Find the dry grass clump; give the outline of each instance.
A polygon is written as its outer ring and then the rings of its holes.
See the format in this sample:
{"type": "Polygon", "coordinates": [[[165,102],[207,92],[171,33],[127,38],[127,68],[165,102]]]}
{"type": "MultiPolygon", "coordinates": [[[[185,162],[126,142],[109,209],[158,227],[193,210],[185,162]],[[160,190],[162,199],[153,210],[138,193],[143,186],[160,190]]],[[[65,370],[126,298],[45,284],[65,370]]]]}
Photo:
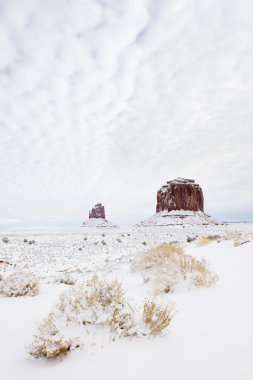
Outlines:
{"type": "Polygon", "coordinates": [[[198,239],[197,238],[196,245],[200,247],[211,243],[211,242],[218,241],[221,237],[218,235],[208,235],[210,236],[206,236],[198,239]]]}
{"type": "Polygon", "coordinates": [[[155,286],[157,292],[168,292],[173,291],[176,286],[184,281],[187,281],[189,285],[202,286],[210,286],[217,281],[218,278],[216,274],[212,272],[206,260],[205,259],[199,260],[189,255],[185,254],[180,246],[175,244],[162,244],[147,251],[139,258],[132,262],[132,271],[140,270],[146,282],[151,280],[155,286]]]}
{"type": "Polygon", "coordinates": [[[21,272],[15,272],[2,279],[0,286],[0,295],[11,297],[28,296],[36,296],[39,292],[40,286],[39,279],[35,275],[31,273],[21,272]]]}
{"type": "Polygon", "coordinates": [[[143,321],[145,325],[148,329],[150,333],[150,334],[155,335],[161,334],[169,325],[174,316],[174,309],[172,305],[162,306],[158,305],[153,301],[148,301],[144,303],[143,312],[143,321]]]}
{"type": "Polygon", "coordinates": [[[38,334],[34,336],[32,343],[27,349],[28,353],[35,358],[39,358],[44,357],[44,358],[53,359],[66,355],[69,351],[74,349],[80,347],[80,343],[75,339],[66,339],[60,332],[55,323],[55,315],[51,312],[42,322],[38,329],[38,334]]]}
{"type": "Polygon", "coordinates": [[[100,279],[97,275],[95,275],[84,284],[72,288],[70,292],[62,294],[60,297],[60,303],[57,305],[60,312],[65,315],[68,321],[75,321],[84,325],[88,325],[92,324],[106,326],[110,327],[111,330],[119,335],[127,336],[134,335],[134,313],[132,308],[127,301],[121,284],[117,281],[108,282],[100,279]]]}

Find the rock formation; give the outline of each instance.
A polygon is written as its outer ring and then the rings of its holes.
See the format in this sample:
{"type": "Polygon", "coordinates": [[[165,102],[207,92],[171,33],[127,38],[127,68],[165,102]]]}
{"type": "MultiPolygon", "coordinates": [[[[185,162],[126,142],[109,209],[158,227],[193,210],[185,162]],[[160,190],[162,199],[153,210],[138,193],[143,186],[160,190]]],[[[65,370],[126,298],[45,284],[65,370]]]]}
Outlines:
{"type": "Polygon", "coordinates": [[[202,188],[191,179],[177,178],[171,181],[168,181],[166,185],[162,186],[160,190],[158,190],[157,195],[156,214],[146,220],[141,222],[136,226],[143,227],[166,226],[173,226],[180,225],[184,226],[189,225],[214,225],[218,223],[212,220],[209,216],[204,213],[204,201],[202,188]]]}
{"type": "Polygon", "coordinates": [[[203,193],[201,187],[197,184],[191,179],[177,178],[171,181],[167,181],[167,184],[161,187],[161,188],[157,193],[157,199],[156,212],[164,211],[165,210],[169,212],[175,210],[200,211],[204,211],[204,202],[203,193]]]}
{"type": "Polygon", "coordinates": [[[105,219],[105,210],[104,206],[100,203],[96,204],[92,209],[92,210],[89,211],[89,219],[94,218],[100,218],[105,219]]]}
{"type": "Polygon", "coordinates": [[[89,212],[89,219],[82,224],[83,227],[115,227],[117,226],[107,221],[105,217],[105,210],[104,206],[100,203],[97,203],[89,212]]]}

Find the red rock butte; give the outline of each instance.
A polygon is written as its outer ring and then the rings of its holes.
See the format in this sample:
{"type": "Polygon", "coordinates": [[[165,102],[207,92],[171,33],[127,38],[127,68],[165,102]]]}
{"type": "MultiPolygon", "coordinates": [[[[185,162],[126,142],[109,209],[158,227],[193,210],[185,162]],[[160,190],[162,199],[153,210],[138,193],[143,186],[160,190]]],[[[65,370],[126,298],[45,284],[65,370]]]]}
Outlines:
{"type": "Polygon", "coordinates": [[[157,195],[157,199],[156,212],[167,210],[168,212],[174,210],[202,211],[204,211],[204,200],[203,193],[201,187],[197,184],[191,179],[177,178],[171,181],[167,181],[167,184],[163,186],[158,190],[157,195]]]}
{"type": "Polygon", "coordinates": [[[89,211],[89,219],[94,218],[98,218],[105,219],[105,210],[104,206],[100,203],[96,204],[92,209],[92,210],[89,211]]]}

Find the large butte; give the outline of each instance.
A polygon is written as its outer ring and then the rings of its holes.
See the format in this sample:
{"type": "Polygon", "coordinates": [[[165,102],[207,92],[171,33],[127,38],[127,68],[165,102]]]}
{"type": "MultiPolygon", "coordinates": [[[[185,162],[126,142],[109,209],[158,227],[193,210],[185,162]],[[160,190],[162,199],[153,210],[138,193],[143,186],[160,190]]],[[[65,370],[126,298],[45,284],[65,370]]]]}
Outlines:
{"type": "Polygon", "coordinates": [[[156,214],[150,218],[140,223],[138,226],[158,226],[181,225],[212,225],[217,223],[204,213],[204,199],[201,187],[192,179],[176,178],[176,179],[169,181],[158,190],[157,193],[156,214]]]}

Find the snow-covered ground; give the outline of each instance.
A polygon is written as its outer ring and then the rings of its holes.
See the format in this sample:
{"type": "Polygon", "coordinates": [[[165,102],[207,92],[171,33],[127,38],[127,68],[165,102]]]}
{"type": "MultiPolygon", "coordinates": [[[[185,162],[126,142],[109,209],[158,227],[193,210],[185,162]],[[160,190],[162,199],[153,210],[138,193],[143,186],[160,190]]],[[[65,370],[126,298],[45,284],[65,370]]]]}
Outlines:
{"type": "MultiPolygon", "coordinates": [[[[40,293],[33,297],[0,297],[0,371],[2,380],[79,379],[102,379],[119,380],[132,379],[163,380],[171,379],[208,380],[253,380],[252,350],[253,332],[252,326],[253,316],[252,294],[253,282],[252,270],[253,262],[253,224],[225,225],[153,227],[81,228],[77,230],[51,231],[18,231],[0,233],[0,274],[4,277],[15,271],[29,271],[39,276],[42,283],[40,293]],[[149,284],[144,283],[141,274],[130,272],[130,261],[147,249],[161,243],[179,241],[184,246],[185,252],[199,258],[206,258],[219,277],[219,281],[210,288],[202,288],[182,289],[162,296],[165,300],[175,302],[176,314],[168,329],[168,335],[152,338],[123,338],[112,342],[109,336],[101,335],[101,331],[94,332],[87,345],[85,340],[83,350],[77,350],[72,352],[62,360],[48,361],[41,359],[37,360],[29,358],[25,347],[30,344],[40,322],[58,301],[59,294],[72,286],[59,283],[60,276],[67,272],[80,281],[87,278],[93,273],[121,281],[127,295],[137,303],[152,296],[149,284]],[[195,240],[187,243],[187,238],[206,236],[215,235],[229,237],[228,241],[222,238],[205,245],[198,245],[195,240]],[[231,235],[232,230],[242,231],[241,235],[231,235]],[[8,244],[2,241],[3,236],[9,238],[8,244]],[[33,239],[35,243],[29,244],[33,239]]],[[[74,332],[82,338],[80,327],[74,332]]]]}
{"type": "Polygon", "coordinates": [[[146,220],[142,221],[138,226],[142,227],[165,226],[183,225],[185,226],[208,225],[215,225],[219,222],[212,220],[210,216],[201,211],[174,210],[170,211],[165,210],[157,213],[152,216],[146,220]]]}
{"type": "Polygon", "coordinates": [[[90,218],[83,223],[83,227],[116,227],[116,225],[110,222],[105,219],[98,217],[100,218],[90,218]]]}

